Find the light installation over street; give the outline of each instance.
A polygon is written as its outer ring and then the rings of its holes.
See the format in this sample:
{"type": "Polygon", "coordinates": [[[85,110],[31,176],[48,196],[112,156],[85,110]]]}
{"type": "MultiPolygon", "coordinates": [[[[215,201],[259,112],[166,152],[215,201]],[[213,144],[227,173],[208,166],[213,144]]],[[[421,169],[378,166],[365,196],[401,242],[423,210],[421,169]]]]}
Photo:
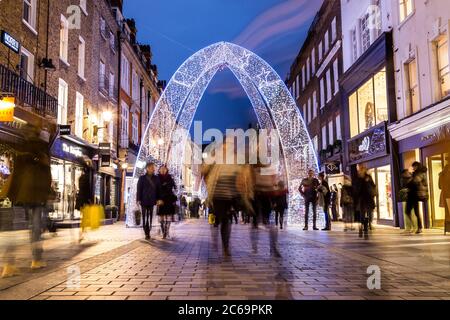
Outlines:
{"type": "MultiPolygon", "coordinates": [[[[229,68],[242,85],[252,104],[261,128],[276,130],[281,146],[282,157],[280,171],[288,178],[289,192],[289,223],[304,223],[304,203],[298,191],[301,180],[306,176],[309,169],[318,172],[318,163],[312,142],[301,114],[284,82],[268,63],[252,52],[240,46],[226,42],[218,42],[199,51],[186,60],[173,76],[157,104],[144,135],[130,187],[127,209],[127,226],[134,226],[136,206],[136,188],[137,180],[145,171],[145,162],[152,161],[158,164],[166,163],[175,179],[180,182],[186,143],[189,138],[188,133],[198,106],[206,89],[216,73],[224,68],[229,68]]],[[[323,222],[323,216],[319,214],[319,220],[323,222]]]]}

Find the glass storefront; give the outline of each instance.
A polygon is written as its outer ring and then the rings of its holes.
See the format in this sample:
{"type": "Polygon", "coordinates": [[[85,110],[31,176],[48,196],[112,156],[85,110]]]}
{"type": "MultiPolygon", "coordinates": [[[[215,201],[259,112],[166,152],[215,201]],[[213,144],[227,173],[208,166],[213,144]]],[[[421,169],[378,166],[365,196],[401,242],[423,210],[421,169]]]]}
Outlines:
{"type": "Polygon", "coordinates": [[[352,94],[349,98],[350,130],[352,138],[383,122],[388,120],[387,80],[386,77],[386,69],[383,68],[352,94]]]}
{"type": "Polygon", "coordinates": [[[380,167],[369,170],[369,173],[372,177],[378,189],[377,206],[377,217],[374,217],[380,220],[385,220],[394,221],[394,214],[392,192],[392,177],[391,168],[388,164],[388,166],[380,167]]]}
{"type": "Polygon", "coordinates": [[[441,195],[442,191],[439,185],[439,178],[445,167],[445,166],[450,165],[450,152],[443,153],[436,154],[426,158],[426,161],[428,169],[429,179],[430,197],[429,204],[431,215],[431,221],[432,227],[442,227],[444,226],[446,210],[445,212],[445,203],[441,195]]]}
{"type": "Polygon", "coordinates": [[[51,218],[58,220],[71,220],[80,218],[80,212],[75,209],[76,197],[79,189],[78,185],[79,179],[82,173],[82,167],[71,162],[57,159],[52,159],[51,166],[52,182],[52,186],[57,195],[56,199],[53,203],[53,212],[50,213],[51,218]]]}

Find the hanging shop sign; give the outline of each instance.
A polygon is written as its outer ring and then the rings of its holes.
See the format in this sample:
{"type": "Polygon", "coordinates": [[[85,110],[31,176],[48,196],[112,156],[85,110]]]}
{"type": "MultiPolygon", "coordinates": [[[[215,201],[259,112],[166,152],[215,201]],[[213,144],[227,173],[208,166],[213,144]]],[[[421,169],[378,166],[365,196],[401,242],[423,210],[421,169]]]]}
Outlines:
{"type": "Polygon", "coordinates": [[[341,163],[338,161],[333,161],[335,162],[330,162],[325,164],[325,171],[327,175],[333,175],[340,174],[341,172],[341,163]]]}
{"type": "Polygon", "coordinates": [[[20,44],[18,40],[17,40],[8,33],[6,31],[2,30],[1,33],[1,42],[10,49],[16,53],[19,53],[20,51],[20,44]]]}
{"type": "Polygon", "coordinates": [[[111,152],[111,144],[109,143],[100,143],[99,146],[99,150],[100,154],[110,154],[111,152]]]}
{"type": "Polygon", "coordinates": [[[71,126],[69,125],[59,125],[58,128],[60,137],[61,136],[67,136],[71,134],[71,126]]]}
{"type": "Polygon", "coordinates": [[[85,162],[84,158],[88,158],[91,159],[93,152],[90,148],[74,143],[66,139],[62,138],[57,138],[51,148],[51,155],[56,158],[65,160],[77,163],[84,164],[85,162]]]}
{"type": "Polygon", "coordinates": [[[0,97],[0,122],[13,122],[14,120],[15,101],[15,97],[0,97]]]}
{"type": "Polygon", "coordinates": [[[348,141],[349,159],[350,164],[355,164],[374,159],[380,157],[388,155],[387,136],[387,131],[386,122],[379,125],[348,141]]]}
{"type": "Polygon", "coordinates": [[[109,154],[103,154],[101,155],[100,156],[100,166],[104,168],[106,167],[110,167],[111,165],[111,155],[109,154]]]}

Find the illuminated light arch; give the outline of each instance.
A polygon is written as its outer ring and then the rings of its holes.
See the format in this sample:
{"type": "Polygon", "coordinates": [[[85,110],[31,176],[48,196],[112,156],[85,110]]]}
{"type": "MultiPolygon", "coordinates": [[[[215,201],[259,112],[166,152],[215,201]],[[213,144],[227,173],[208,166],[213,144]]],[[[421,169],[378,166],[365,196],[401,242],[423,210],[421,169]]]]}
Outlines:
{"type": "Polygon", "coordinates": [[[261,128],[275,129],[281,142],[282,162],[282,170],[288,179],[289,193],[289,221],[299,223],[304,221],[304,205],[297,188],[309,169],[318,172],[318,164],[314,148],[303,119],[292,96],[282,80],[269,64],[252,52],[240,46],[226,42],[219,42],[200,50],[185,61],[171,79],[156,106],[145,132],[134,171],[127,209],[127,226],[135,225],[133,212],[137,209],[135,200],[137,179],[145,172],[145,162],[167,163],[175,177],[179,181],[186,139],[199,103],[206,89],[217,72],[226,67],[230,69],[242,85],[252,104],[261,128]],[[174,132],[186,132],[181,136],[174,139],[174,132]]]}

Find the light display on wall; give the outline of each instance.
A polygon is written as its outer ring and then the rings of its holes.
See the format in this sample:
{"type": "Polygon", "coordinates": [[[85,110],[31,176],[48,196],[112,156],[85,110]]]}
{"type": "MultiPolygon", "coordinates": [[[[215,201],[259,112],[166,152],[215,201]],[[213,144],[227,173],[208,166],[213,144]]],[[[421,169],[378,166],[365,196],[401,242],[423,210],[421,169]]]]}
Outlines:
{"type": "MultiPolygon", "coordinates": [[[[184,146],[189,138],[188,133],[200,101],[206,89],[216,73],[226,67],[230,69],[242,85],[250,100],[257,116],[261,128],[277,130],[282,149],[281,172],[287,177],[289,186],[289,222],[300,223],[304,221],[304,205],[298,191],[301,180],[306,176],[309,169],[318,172],[318,163],[312,142],[308,134],[306,126],[299,110],[284,82],[273,69],[262,59],[252,52],[242,47],[226,42],[220,42],[202,49],[186,60],[173,76],[157,104],[146,130],[138,158],[138,164],[152,161],[158,164],[167,163],[176,180],[180,181],[185,150],[184,146]]],[[[133,211],[138,210],[135,199],[137,179],[146,171],[142,166],[136,166],[134,173],[127,210],[127,226],[135,226],[133,211]]]]}

